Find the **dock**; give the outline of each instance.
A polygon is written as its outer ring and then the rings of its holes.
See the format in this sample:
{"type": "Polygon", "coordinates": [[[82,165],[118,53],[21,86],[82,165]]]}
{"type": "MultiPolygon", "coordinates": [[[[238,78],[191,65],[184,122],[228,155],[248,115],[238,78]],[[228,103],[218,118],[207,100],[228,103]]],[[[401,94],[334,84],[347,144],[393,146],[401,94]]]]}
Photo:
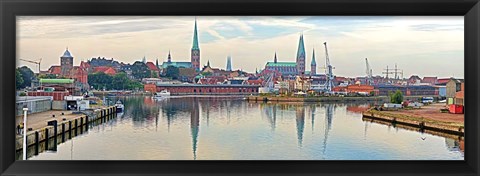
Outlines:
{"type": "Polygon", "coordinates": [[[410,129],[414,129],[428,132],[432,134],[438,135],[440,133],[445,133],[445,135],[449,134],[464,137],[464,114],[455,114],[441,113],[440,111],[441,105],[435,104],[433,105],[429,105],[417,110],[382,111],[370,110],[362,113],[363,119],[364,121],[381,122],[385,122],[389,124],[408,126],[410,129]]]}
{"type": "MultiPolygon", "coordinates": [[[[72,111],[55,111],[53,110],[39,113],[29,114],[27,117],[27,129],[27,156],[37,155],[40,152],[54,148],[55,151],[57,145],[65,141],[85,132],[89,130],[89,125],[103,123],[115,117],[116,113],[116,106],[109,106],[107,107],[103,107],[77,114],[73,114],[72,111]],[[53,125],[51,122],[56,120],[56,125],[53,125]]],[[[23,149],[23,135],[16,134],[16,151],[21,153],[23,149]]],[[[16,117],[16,121],[19,122],[23,121],[23,116],[19,117],[16,117]]]]}

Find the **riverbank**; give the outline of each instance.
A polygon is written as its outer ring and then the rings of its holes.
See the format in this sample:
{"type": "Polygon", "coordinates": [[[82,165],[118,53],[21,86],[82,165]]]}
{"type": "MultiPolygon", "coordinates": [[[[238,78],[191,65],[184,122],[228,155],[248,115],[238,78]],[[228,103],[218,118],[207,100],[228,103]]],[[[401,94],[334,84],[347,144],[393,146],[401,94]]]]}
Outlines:
{"type": "MultiPolygon", "coordinates": [[[[360,97],[342,97],[338,96],[324,97],[306,97],[274,96],[248,96],[247,95],[246,100],[251,101],[266,101],[287,102],[363,102],[386,102],[390,101],[390,97],[386,96],[382,96],[360,97]]],[[[408,99],[418,99],[424,96],[406,96],[403,98],[408,99]]]]}
{"type": "Polygon", "coordinates": [[[444,104],[437,103],[425,106],[419,109],[411,109],[407,110],[403,109],[396,111],[377,111],[372,109],[362,113],[363,117],[368,119],[384,121],[390,123],[396,124],[405,125],[416,128],[420,130],[426,130],[451,134],[456,135],[464,136],[464,114],[458,114],[442,113],[440,109],[444,108],[444,104]]]}
{"type": "MultiPolygon", "coordinates": [[[[27,115],[27,125],[26,123],[27,131],[27,147],[33,146],[35,154],[49,148],[49,142],[52,147],[56,146],[60,142],[65,142],[66,138],[70,139],[72,136],[76,136],[78,132],[82,133],[88,130],[88,126],[89,124],[99,120],[106,121],[106,118],[115,114],[116,114],[116,106],[109,106],[107,107],[102,107],[94,109],[77,114],[73,114],[72,111],[60,111],[52,110],[44,112],[31,114],[27,115]],[[54,125],[49,126],[48,122],[57,120],[56,128],[54,125]],[[53,141],[49,140],[59,138],[56,145],[53,141]]],[[[23,148],[23,135],[16,134],[16,151],[21,151],[23,148]]],[[[23,116],[17,116],[15,120],[19,123],[23,121],[23,116]]]]}

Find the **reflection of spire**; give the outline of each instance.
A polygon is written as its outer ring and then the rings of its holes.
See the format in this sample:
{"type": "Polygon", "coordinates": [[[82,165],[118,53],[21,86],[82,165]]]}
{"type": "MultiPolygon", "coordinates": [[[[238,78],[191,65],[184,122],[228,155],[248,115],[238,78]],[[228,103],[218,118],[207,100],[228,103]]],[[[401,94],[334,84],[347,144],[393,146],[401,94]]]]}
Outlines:
{"type": "Polygon", "coordinates": [[[316,106],[317,105],[313,104],[310,106],[311,114],[311,118],[312,132],[313,134],[314,128],[314,122],[315,116],[316,106]]]}
{"type": "Polygon", "coordinates": [[[193,102],[191,114],[191,127],[192,143],[193,159],[196,160],[197,142],[198,142],[197,137],[198,139],[199,125],[199,106],[198,99],[195,98],[193,102]]]}
{"type": "Polygon", "coordinates": [[[262,109],[266,110],[265,111],[266,116],[267,114],[267,118],[270,124],[272,132],[273,131],[275,130],[276,122],[276,117],[277,105],[273,104],[271,105],[266,105],[266,107],[262,109]]]}
{"type": "Polygon", "coordinates": [[[332,104],[327,104],[326,107],[325,124],[325,129],[323,145],[323,156],[325,153],[326,147],[328,136],[328,134],[331,128],[333,115],[334,108],[332,104]]]}
{"type": "Polygon", "coordinates": [[[302,147],[303,138],[303,134],[305,121],[305,109],[302,104],[301,106],[296,106],[296,122],[297,132],[297,136],[299,147],[302,147]]]}

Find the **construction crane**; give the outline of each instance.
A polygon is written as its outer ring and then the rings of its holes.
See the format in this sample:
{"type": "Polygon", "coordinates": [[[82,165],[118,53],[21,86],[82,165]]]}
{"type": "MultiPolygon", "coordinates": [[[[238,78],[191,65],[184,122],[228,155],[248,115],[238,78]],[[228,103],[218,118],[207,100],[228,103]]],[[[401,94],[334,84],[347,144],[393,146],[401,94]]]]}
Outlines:
{"type": "Polygon", "coordinates": [[[19,59],[19,60],[31,63],[37,64],[38,66],[38,73],[40,73],[40,66],[42,58],[41,58],[37,61],[32,61],[23,59],[19,59]]]}
{"type": "Polygon", "coordinates": [[[367,77],[366,81],[367,85],[371,85],[373,84],[372,71],[372,70],[368,61],[368,58],[365,58],[366,64],[366,71],[367,77]]]}
{"type": "Polygon", "coordinates": [[[327,93],[331,93],[333,88],[334,87],[333,82],[334,77],[333,72],[334,67],[330,64],[329,55],[328,56],[327,42],[324,42],[325,47],[326,61],[326,80],[325,84],[324,89],[327,93]]]}

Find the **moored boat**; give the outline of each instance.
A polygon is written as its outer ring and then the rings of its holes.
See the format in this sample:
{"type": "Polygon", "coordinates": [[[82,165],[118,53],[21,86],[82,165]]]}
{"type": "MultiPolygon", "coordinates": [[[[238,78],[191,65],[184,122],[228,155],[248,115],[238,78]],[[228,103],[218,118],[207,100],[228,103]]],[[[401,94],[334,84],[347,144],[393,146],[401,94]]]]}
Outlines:
{"type": "Polygon", "coordinates": [[[119,100],[118,100],[115,105],[116,107],[116,112],[123,112],[124,108],[124,107],[123,103],[119,100]]]}

